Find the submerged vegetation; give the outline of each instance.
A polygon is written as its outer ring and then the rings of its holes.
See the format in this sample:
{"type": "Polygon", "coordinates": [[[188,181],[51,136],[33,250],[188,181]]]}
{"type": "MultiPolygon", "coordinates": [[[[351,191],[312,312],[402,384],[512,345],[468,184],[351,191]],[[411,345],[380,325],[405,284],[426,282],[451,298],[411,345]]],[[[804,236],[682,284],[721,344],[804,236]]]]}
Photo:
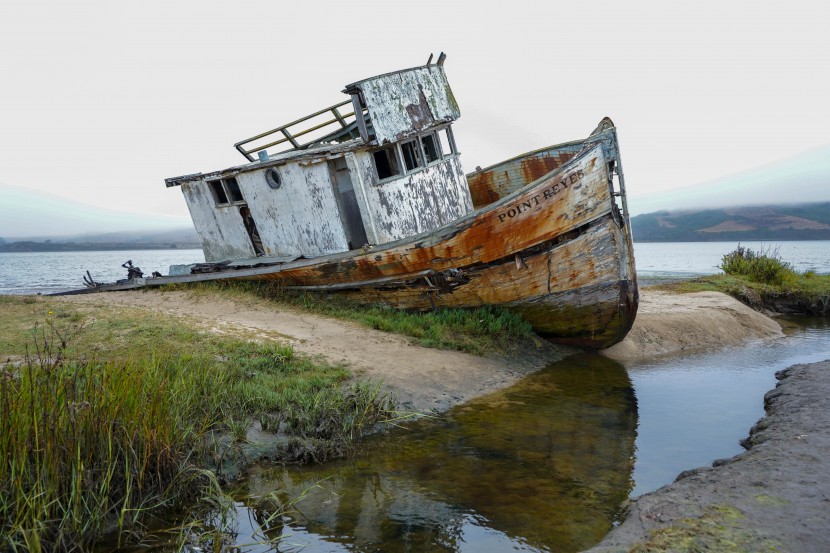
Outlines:
{"type": "Polygon", "coordinates": [[[723,256],[720,267],[724,274],[704,277],[673,283],[664,287],[680,292],[689,292],[712,290],[724,292],[757,309],[768,309],[779,313],[798,314],[827,317],[830,313],[830,275],[819,275],[812,271],[801,273],[793,269],[792,265],[780,257],[777,251],[755,251],[738,245],[735,250],[723,256]]]}
{"type": "Polygon", "coordinates": [[[529,323],[514,313],[496,307],[486,306],[473,309],[448,308],[425,312],[413,312],[380,305],[358,305],[344,298],[306,292],[294,292],[271,283],[232,281],[214,281],[180,287],[195,294],[212,294],[218,291],[234,295],[239,299],[266,300],[336,318],[354,321],[370,328],[411,337],[420,345],[433,348],[455,350],[479,355],[508,350],[519,342],[530,339],[533,333],[529,323]]]}
{"type": "Polygon", "coordinates": [[[184,328],[172,318],[112,308],[53,307],[41,298],[0,296],[0,426],[0,550],[58,550],[87,549],[106,534],[130,539],[145,518],[186,498],[198,501],[205,495],[222,496],[217,484],[229,462],[245,454],[249,430],[256,422],[279,438],[283,458],[300,462],[342,456],[360,435],[370,430],[377,422],[393,418],[393,400],[381,394],[378,383],[348,381],[349,371],[295,355],[291,348],[270,340],[255,342],[226,338],[199,328],[184,328]]]}

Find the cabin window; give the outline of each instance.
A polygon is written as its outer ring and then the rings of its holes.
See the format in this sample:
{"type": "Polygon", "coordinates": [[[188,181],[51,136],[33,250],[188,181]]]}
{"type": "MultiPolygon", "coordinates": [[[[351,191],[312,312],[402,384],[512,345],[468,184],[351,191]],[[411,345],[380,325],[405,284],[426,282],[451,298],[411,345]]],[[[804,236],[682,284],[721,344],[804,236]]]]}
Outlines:
{"type": "Polygon", "coordinates": [[[226,184],[228,194],[232,202],[240,202],[244,201],[239,185],[235,177],[230,177],[224,180],[225,186],[226,184]]]}
{"type": "Polygon", "coordinates": [[[435,134],[429,134],[422,137],[421,139],[427,164],[431,163],[440,159],[440,152],[436,143],[436,138],[435,134]]]}
{"type": "Polygon", "coordinates": [[[229,202],[223,186],[221,180],[217,180],[213,181],[208,181],[208,185],[209,185],[214,197],[215,201],[217,205],[225,205],[229,204],[229,202]]]}
{"type": "Polygon", "coordinates": [[[225,179],[209,181],[207,183],[211,191],[217,206],[225,206],[237,203],[241,203],[245,201],[238,183],[236,177],[229,177],[225,179]]]}
{"type": "Polygon", "coordinates": [[[373,154],[374,160],[379,180],[383,180],[395,176],[400,175],[401,173],[394,145],[377,150],[373,154]]]}
{"type": "Polygon", "coordinates": [[[450,127],[441,130],[436,133],[438,137],[441,151],[443,156],[446,157],[456,153],[455,144],[450,127]]]}
{"type": "Polygon", "coordinates": [[[424,166],[421,150],[417,140],[412,140],[401,144],[401,149],[406,170],[407,171],[411,171],[417,168],[424,166]]]}

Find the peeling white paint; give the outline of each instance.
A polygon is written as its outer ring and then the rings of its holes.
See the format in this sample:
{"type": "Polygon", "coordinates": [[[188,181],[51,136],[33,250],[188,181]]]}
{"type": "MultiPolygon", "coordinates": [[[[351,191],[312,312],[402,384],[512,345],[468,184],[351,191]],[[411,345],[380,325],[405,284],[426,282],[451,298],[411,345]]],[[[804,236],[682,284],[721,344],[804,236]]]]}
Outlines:
{"type": "MultiPolygon", "coordinates": [[[[348,247],[326,163],[303,165],[292,163],[277,168],[282,178],[282,186],[278,189],[269,188],[265,176],[265,169],[258,168],[237,174],[237,182],[254,221],[266,254],[270,256],[299,255],[310,257],[345,251],[348,247]]],[[[197,231],[201,238],[206,261],[214,261],[231,258],[254,257],[255,253],[237,205],[216,206],[205,180],[182,184],[182,189],[197,231]]]]}
{"type": "Polygon", "coordinates": [[[265,170],[259,170],[248,173],[241,173],[237,178],[255,221],[267,255],[295,255],[316,256],[348,250],[347,243],[326,163],[316,163],[311,165],[287,164],[278,168],[283,185],[278,189],[269,188],[265,176],[265,170]]]}
{"type": "Polygon", "coordinates": [[[376,244],[392,241],[440,227],[473,210],[472,200],[458,156],[453,156],[397,179],[374,184],[376,179],[371,153],[358,151],[355,155],[366,208],[369,214],[364,220],[370,240],[376,244]]]}
{"type": "MultiPolygon", "coordinates": [[[[439,228],[472,211],[473,205],[466,179],[457,155],[451,155],[397,178],[378,183],[372,152],[376,145],[351,140],[349,143],[289,152],[267,160],[204,175],[191,175],[167,180],[168,187],[180,184],[208,261],[255,257],[249,224],[247,228],[239,209],[247,205],[265,255],[315,257],[349,250],[349,236],[358,236],[351,247],[358,248],[363,243],[361,224],[370,244],[381,244],[439,228]],[[235,177],[244,200],[230,205],[217,205],[206,180],[235,177]],[[280,176],[280,186],[269,186],[265,175],[268,170],[277,170],[280,176]],[[336,159],[345,157],[348,177],[331,168],[336,159]],[[355,218],[357,210],[361,220],[350,226],[343,217],[355,218]],[[343,191],[337,187],[339,177],[343,191]]],[[[359,91],[365,100],[378,143],[397,142],[456,120],[460,115],[442,66],[430,65],[374,77],[349,86],[346,91],[355,94],[359,91]]]]}
{"type": "Polygon", "coordinates": [[[460,118],[460,111],[449,86],[443,66],[431,65],[374,77],[351,85],[346,90],[355,89],[360,90],[365,101],[377,140],[381,144],[400,140],[438,123],[452,121],[460,118]]]}
{"type": "Polygon", "coordinates": [[[196,230],[201,240],[204,253],[207,261],[217,261],[237,257],[253,257],[255,253],[241,217],[237,206],[231,205],[218,208],[205,179],[182,183],[181,187],[196,230]]]}

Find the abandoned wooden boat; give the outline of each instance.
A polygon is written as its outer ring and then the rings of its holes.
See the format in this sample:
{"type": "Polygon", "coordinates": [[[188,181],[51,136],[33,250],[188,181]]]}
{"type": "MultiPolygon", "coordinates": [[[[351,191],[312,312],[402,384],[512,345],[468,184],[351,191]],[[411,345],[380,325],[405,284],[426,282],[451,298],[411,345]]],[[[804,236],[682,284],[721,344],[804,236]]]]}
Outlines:
{"type": "Polygon", "coordinates": [[[538,333],[554,341],[600,349],[620,341],[632,325],[639,301],[623,177],[614,125],[607,117],[587,138],[529,152],[464,176],[451,125],[461,115],[445,76],[443,54],[436,63],[357,81],[344,89],[351,99],[234,145],[250,163],[228,169],[167,179],[167,186],[181,188],[208,262],[187,268],[189,274],[148,279],[134,278],[126,283],[97,287],[102,290],[209,279],[264,279],[289,288],[338,293],[359,301],[412,309],[493,305],[514,311],[529,321],[538,333]],[[266,150],[285,145],[288,150],[268,155],[266,150]]]}

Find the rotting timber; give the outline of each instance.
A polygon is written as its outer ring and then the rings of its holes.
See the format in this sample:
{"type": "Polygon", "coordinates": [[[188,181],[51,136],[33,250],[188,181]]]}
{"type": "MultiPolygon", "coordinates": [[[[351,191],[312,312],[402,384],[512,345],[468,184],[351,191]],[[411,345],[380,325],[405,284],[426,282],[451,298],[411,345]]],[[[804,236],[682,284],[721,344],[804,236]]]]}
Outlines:
{"type": "Polygon", "coordinates": [[[639,301],[622,169],[614,124],[606,117],[588,138],[530,152],[464,176],[450,126],[461,115],[443,72],[443,54],[438,63],[378,76],[345,87],[354,112],[342,114],[343,103],[235,144],[251,163],[216,172],[167,179],[167,186],[181,186],[208,262],[190,267],[189,274],[134,279],[89,289],[107,291],[184,282],[225,279],[269,280],[286,288],[336,293],[364,303],[380,303],[400,308],[422,310],[444,307],[502,306],[529,320],[536,332],[552,341],[590,348],[605,348],[621,340],[632,326],[639,301]],[[291,144],[286,152],[267,154],[267,148],[284,143],[291,144]],[[304,143],[297,139],[314,131],[323,135],[304,143]],[[331,113],[331,120],[318,124],[311,118],[331,113]],[[297,132],[299,124],[312,126],[297,132]]]}

